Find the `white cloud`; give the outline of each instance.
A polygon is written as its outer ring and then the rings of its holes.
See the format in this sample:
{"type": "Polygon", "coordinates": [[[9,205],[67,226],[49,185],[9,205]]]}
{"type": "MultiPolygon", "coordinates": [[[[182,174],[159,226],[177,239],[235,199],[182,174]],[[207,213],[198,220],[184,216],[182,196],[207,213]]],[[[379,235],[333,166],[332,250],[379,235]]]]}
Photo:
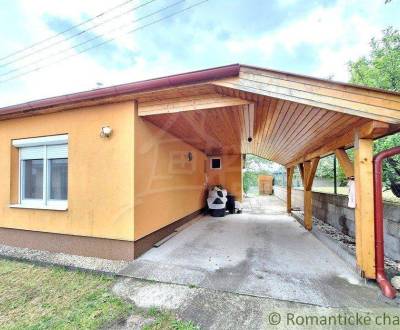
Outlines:
{"type": "MultiPolygon", "coordinates": [[[[281,57],[282,50],[296,58],[301,56],[299,49],[314,57],[311,61],[315,66],[315,71],[306,73],[321,77],[327,77],[333,74],[336,79],[346,81],[348,78],[346,62],[368,53],[370,37],[378,35],[385,25],[382,20],[383,11],[392,10],[380,0],[338,0],[335,4],[327,7],[317,5],[305,15],[298,15],[274,29],[267,30],[257,35],[235,30],[236,26],[219,23],[217,12],[214,19],[204,20],[205,9],[198,8],[193,13],[194,20],[184,20],[171,31],[156,30],[156,25],[147,43],[151,50],[140,44],[136,34],[124,35],[116,40],[116,45],[122,49],[137,52],[132,66],[119,69],[107,64],[95,60],[91,54],[85,53],[0,86],[0,106],[51,96],[95,88],[97,82],[102,82],[105,86],[127,82],[141,80],[208,66],[232,63],[239,59],[250,64],[263,65],[270,59],[281,57]],[[168,40],[174,37],[179,38],[180,29],[185,29],[183,36],[190,35],[190,40],[182,38],[182,49],[178,46],[171,50],[165,50],[155,43],[165,36],[167,47],[168,40]],[[229,37],[225,42],[218,39],[217,33],[222,30],[229,32],[229,37]],[[212,23],[217,27],[207,30],[208,23],[212,23]],[[181,50],[187,55],[183,62],[180,54],[181,50]],[[205,23],[202,28],[198,28],[200,21],[205,23]],[[193,26],[186,26],[187,22],[191,22],[193,26]]],[[[25,34],[6,38],[2,35],[2,46],[11,50],[25,47],[28,39],[32,42],[48,37],[54,33],[44,19],[44,15],[66,19],[76,24],[122,2],[123,1],[73,0],[68,1],[38,0],[36,1],[20,1],[20,16],[16,21],[25,34]]],[[[142,14],[137,12],[128,18],[116,20],[96,30],[101,34],[138,17],[142,14]]],[[[300,0],[277,0],[279,5],[288,10],[300,0]]],[[[62,56],[75,53],[70,50],[64,51],[66,44],[51,52],[62,50],[62,56]]],[[[28,64],[38,58],[30,56],[22,62],[28,64]]],[[[113,13],[113,15],[133,7],[134,3],[113,13]]],[[[149,8],[150,12],[161,6],[156,1],[157,7],[149,8]]],[[[276,69],[288,70],[285,65],[276,69]]],[[[300,62],[297,71],[302,71],[300,62]]],[[[106,19],[107,15],[96,22],[106,19]]],[[[241,13],[236,13],[239,20],[241,13]]],[[[110,63],[115,59],[110,58],[110,63]]],[[[44,58],[46,53],[41,54],[44,58]]]]}
{"type": "Polygon", "coordinates": [[[227,45],[230,50],[235,53],[240,53],[257,50],[269,58],[277,56],[282,49],[294,56],[298,46],[307,45],[310,49],[315,51],[315,57],[319,64],[317,69],[311,74],[321,77],[327,77],[333,74],[336,80],[348,81],[347,62],[367,54],[371,37],[378,35],[382,28],[373,18],[375,14],[383,4],[380,0],[372,0],[361,3],[355,0],[339,0],[333,7],[317,7],[304,17],[300,17],[288,24],[274,31],[265,33],[259,37],[230,41],[227,45]],[[361,7],[366,7],[362,15],[357,11],[361,7]]]}
{"type": "MultiPolygon", "coordinates": [[[[176,72],[182,70],[179,63],[174,63],[168,54],[159,53],[155,64],[149,62],[145,57],[135,57],[135,62],[131,67],[120,70],[98,62],[88,53],[77,54],[76,50],[68,49],[68,42],[61,42],[60,44],[45,51],[40,52],[36,55],[30,55],[16,63],[16,67],[26,66],[25,69],[0,78],[0,81],[39,67],[44,67],[37,71],[8,82],[2,86],[1,91],[0,107],[12,104],[68,93],[76,92],[96,88],[96,83],[100,82],[105,86],[151,78],[176,72]],[[68,60],[47,66],[52,63],[67,56],[71,56],[68,60]],[[30,65],[38,60],[37,65],[30,65]]],[[[122,2],[120,1],[109,2],[95,1],[83,1],[74,0],[66,2],[57,2],[50,0],[42,0],[39,7],[36,2],[23,2],[22,12],[24,24],[30,28],[26,30],[32,37],[32,41],[43,40],[54,33],[42,18],[43,8],[46,8],[46,15],[67,19],[76,24],[122,2]]],[[[133,34],[125,35],[120,32],[106,35],[111,38],[117,37],[113,44],[125,50],[137,50],[138,46],[133,34]]],[[[124,15],[122,19],[114,20],[102,27],[94,30],[99,35],[116,28],[131,21],[135,18],[133,14],[128,18],[124,15]]],[[[135,2],[130,5],[113,12],[112,17],[135,6],[140,2],[135,2]]],[[[65,37],[60,37],[36,48],[40,49],[59,41],[63,41],[65,37]]],[[[96,24],[110,17],[108,14],[95,22],[96,24]]],[[[13,49],[20,49],[27,46],[14,44],[13,49]]],[[[29,55],[35,48],[22,55],[29,55]]],[[[132,25],[128,28],[132,29],[132,25]]]]}

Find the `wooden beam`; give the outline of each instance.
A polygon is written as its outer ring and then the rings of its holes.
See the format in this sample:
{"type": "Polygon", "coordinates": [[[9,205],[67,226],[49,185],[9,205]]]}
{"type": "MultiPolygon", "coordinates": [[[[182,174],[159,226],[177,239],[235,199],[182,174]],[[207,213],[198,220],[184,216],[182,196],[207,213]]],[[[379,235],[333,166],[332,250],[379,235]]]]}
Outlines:
{"type": "Polygon", "coordinates": [[[318,157],[322,157],[334,152],[337,149],[349,147],[354,145],[354,137],[357,133],[360,138],[374,138],[383,134],[388,131],[390,127],[389,124],[373,121],[371,121],[359,127],[358,127],[335,139],[328,141],[321,141],[319,148],[309,151],[305,151],[303,156],[294,161],[286,164],[286,167],[291,167],[296,165],[305,161],[309,161],[314,158],[318,157]]]}
{"type": "Polygon", "coordinates": [[[301,176],[301,179],[304,187],[305,184],[305,180],[304,169],[304,165],[305,164],[302,163],[298,164],[299,171],[301,176]]]}
{"type": "Polygon", "coordinates": [[[310,166],[309,171],[306,177],[305,184],[305,189],[307,190],[311,190],[316,171],[319,163],[319,158],[314,158],[310,162],[306,162],[310,164],[310,166]]]}
{"type": "Polygon", "coordinates": [[[312,213],[312,185],[315,175],[319,161],[319,157],[314,159],[303,163],[304,173],[304,225],[307,230],[311,231],[313,226],[312,213]]]}
{"type": "Polygon", "coordinates": [[[337,149],[335,150],[335,154],[339,162],[339,163],[343,170],[347,178],[353,178],[354,176],[354,167],[353,163],[348,156],[346,152],[342,147],[341,149],[337,149]]]}
{"type": "Polygon", "coordinates": [[[291,195],[292,189],[292,184],[294,169],[293,167],[286,169],[287,179],[287,198],[286,202],[287,208],[287,213],[291,213],[292,209],[292,199],[291,201],[292,193],[291,195]]]}
{"type": "Polygon", "coordinates": [[[310,173],[311,169],[311,161],[307,161],[303,163],[304,173],[304,178],[303,182],[304,190],[304,225],[307,230],[311,231],[312,229],[312,193],[310,189],[307,189],[308,185],[307,186],[308,177],[310,173]]]}
{"type": "Polygon", "coordinates": [[[355,140],[355,156],[354,167],[356,194],[355,224],[356,246],[356,254],[357,266],[364,277],[372,279],[376,278],[375,271],[375,248],[374,225],[374,207],[373,184],[373,139],[363,139],[356,135],[355,140]]]}
{"type": "Polygon", "coordinates": [[[312,191],[308,190],[304,190],[304,227],[309,231],[313,230],[312,229],[313,224],[312,217],[312,191]]]}
{"type": "Polygon", "coordinates": [[[216,93],[212,93],[208,94],[198,95],[186,97],[180,97],[139,103],[139,116],[145,116],[159,114],[165,114],[189,111],[210,109],[226,107],[247,105],[253,103],[249,101],[236,97],[227,96],[216,93]]]}
{"type": "Polygon", "coordinates": [[[360,138],[369,139],[373,139],[380,136],[384,135],[389,129],[389,124],[382,122],[373,120],[365,124],[356,130],[356,131],[360,138]]]}

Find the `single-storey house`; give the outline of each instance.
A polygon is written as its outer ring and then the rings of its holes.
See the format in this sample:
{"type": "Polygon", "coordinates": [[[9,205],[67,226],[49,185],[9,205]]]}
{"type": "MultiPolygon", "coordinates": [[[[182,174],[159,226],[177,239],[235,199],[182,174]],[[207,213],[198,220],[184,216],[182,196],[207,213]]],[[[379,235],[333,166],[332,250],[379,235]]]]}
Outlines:
{"type": "Polygon", "coordinates": [[[358,266],[366,277],[374,278],[374,245],[372,175],[372,140],[400,130],[400,94],[250,66],[237,64],[104,88],[24,103],[0,109],[0,243],[9,245],[106,258],[132,260],[176,228],[199,214],[205,205],[205,192],[210,185],[221,184],[241,201],[243,155],[251,153],[285,165],[288,173],[288,209],[290,213],[291,181],[294,166],[300,166],[305,188],[305,226],[311,230],[311,187],[319,157],[335,152],[341,154],[341,163],[351,175],[355,175],[357,200],[356,213],[358,266]],[[341,151],[355,145],[356,157],[354,164],[341,151]]]}

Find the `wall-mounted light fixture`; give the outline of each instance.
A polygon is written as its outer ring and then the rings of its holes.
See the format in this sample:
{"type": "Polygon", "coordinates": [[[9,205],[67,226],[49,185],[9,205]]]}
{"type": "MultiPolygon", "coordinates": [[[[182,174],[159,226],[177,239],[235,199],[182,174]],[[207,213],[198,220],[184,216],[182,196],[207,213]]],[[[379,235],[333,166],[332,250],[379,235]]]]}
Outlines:
{"type": "Polygon", "coordinates": [[[187,159],[189,162],[193,160],[193,156],[192,152],[188,152],[187,157],[187,159]]]}
{"type": "Polygon", "coordinates": [[[247,140],[250,144],[253,140],[254,124],[254,104],[252,103],[247,105],[247,109],[244,110],[244,114],[245,130],[247,136],[247,140]]]}
{"type": "Polygon", "coordinates": [[[100,135],[103,138],[109,138],[112,134],[113,131],[111,127],[109,126],[104,126],[101,128],[100,135]]]}

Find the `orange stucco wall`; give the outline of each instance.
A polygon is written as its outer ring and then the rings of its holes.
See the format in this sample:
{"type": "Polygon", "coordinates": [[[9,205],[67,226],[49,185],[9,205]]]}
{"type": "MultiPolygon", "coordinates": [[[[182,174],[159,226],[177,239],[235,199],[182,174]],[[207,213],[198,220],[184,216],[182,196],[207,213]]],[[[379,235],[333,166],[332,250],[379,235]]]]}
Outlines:
{"type": "Polygon", "coordinates": [[[209,157],[207,163],[207,180],[208,186],[221,185],[228,190],[228,192],[234,195],[238,201],[242,200],[242,155],[224,155],[219,157],[221,157],[222,165],[222,169],[211,169],[209,162],[209,157]]]}
{"type": "Polygon", "coordinates": [[[204,207],[205,203],[205,164],[206,156],[200,151],[176,138],[136,115],[135,120],[135,201],[134,213],[135,219],[135,239],[141,238],[183,217],[204,207]],[[187,160],[187,152],[192,152],[194,158],[191,162],[187,160]]]}
{"type": "Polygon", "coordinates": [[[223,156],[223,169],[219,171],[209,170],[209,159],[205,154],[138,116],[134,102],[126,102],[82,108],[37,116],[0,121],[0,181],[2,185],[0,192],[0,227],[65,234],[132,241],[139,239],[204,207],[206,185],[221,184],[240,199],[242,194],[241,167],[242,161],[241,156],[223,156]],[[17,139],[53,135],[68,134],[68,210],[64,211],[11,208],[10,204],[16,203],[18,198],[18,153],[10,141],[17,139]],[[107,139],[99,137],[100,127],[110,125],[114,129],[111,138],[107,139]],[[189,161],[187,155],[192,152],[193,160],[189,161]]]}
{"type": "Polygon", "coordinates": [[[133,212],[133,192],[134,102],[126,102],[80,109],[31,117],[0,121],[0,227],[67,234],[126,240],[133,240],[134,233],[133,212]],[[17,209],[8,207],[15,197],[18,186],[15,156],[12,151],[11,140],[23,138],[62,134],[69,134],[68,195],[68,211],[17,209]],[[100,127],[110,125],[113,129],[113,135],[110,139],[99,138],[100,127]]]}

